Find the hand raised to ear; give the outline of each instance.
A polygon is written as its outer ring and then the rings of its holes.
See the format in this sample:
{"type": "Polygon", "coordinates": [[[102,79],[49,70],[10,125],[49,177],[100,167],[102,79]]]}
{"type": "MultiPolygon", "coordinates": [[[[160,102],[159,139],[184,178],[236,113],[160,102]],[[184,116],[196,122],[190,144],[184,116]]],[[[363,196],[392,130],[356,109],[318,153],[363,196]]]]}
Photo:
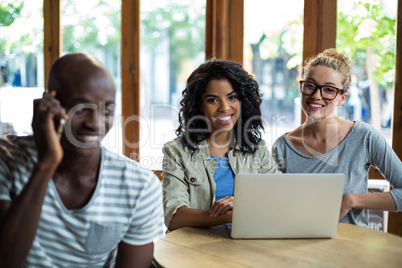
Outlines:
{"type": "Polygon", "coordinates": [[[56,94],[56,90],[49,93],[44,93],[43,98],[34,100],[34,108],[32,124],[33,131],[38,153],[38,162],[48,168],[55,168],[60,162],[63,156],[63,150],[60,143],[55,123],[55,118],[66,119],[67,117],[65,110],[60,104],[60,102],[55,98],[56,94]]]}

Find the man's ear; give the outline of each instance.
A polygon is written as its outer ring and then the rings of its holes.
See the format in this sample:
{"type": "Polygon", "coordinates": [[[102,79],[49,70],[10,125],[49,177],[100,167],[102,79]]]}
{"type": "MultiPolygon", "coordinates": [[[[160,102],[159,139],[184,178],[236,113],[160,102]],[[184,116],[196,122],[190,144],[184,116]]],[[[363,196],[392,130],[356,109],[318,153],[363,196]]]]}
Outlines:
{"type": "Polygon", "coordinates": [[[348,95],[347,93],[344,93],[338,103],[337,106],[341,106],[346,102],[348,95]]]}

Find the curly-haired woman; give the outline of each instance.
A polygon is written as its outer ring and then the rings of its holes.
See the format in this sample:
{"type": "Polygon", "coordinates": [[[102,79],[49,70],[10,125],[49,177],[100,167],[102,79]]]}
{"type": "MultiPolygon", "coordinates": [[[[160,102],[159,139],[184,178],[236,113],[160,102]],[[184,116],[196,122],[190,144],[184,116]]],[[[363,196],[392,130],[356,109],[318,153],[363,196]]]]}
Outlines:
{"type": "Polygon", "coordinates": [[[212,59],[202,64],[189,76],[186,87],[182,93],[181,108],[179,115],[179,121],[180,125],[176,131],[178,137],[164,145],[163,182],[165,217],[165,224],[170,230],[188,226],[213,226],[231,222],[232,218],[234,175],[238,173],[258,173],[279,172],[264,142],[261,138],[262,124],[260,107],[261,103],[261,96],[257,82],[238,64],[231,61],[212,59]]]}
{"type": "Polygon", "coordinates": [[[333,49],[328,49],[312,58],[307,63],[304,69],[304,80],[300,81],[301,104],[306,117],[306,122],[294,130],[281,136],[275,143],[273,149],[273,154],[282,172],[290,173],[341,173],[345,174],[344,194],[339,218],[341,222],[350,223],[368,227],[368,209],[394,211],[402,211],[402,163],[380,133],[369,125],[359,121],[347,121],[335,116],[335,110],[346,102],[351,79],[350,63],[347,56],[333,49]],[[368,193],[368,171],[371,165],[377,168],[394,188],[390,192],[380,193],[368,193]]]}

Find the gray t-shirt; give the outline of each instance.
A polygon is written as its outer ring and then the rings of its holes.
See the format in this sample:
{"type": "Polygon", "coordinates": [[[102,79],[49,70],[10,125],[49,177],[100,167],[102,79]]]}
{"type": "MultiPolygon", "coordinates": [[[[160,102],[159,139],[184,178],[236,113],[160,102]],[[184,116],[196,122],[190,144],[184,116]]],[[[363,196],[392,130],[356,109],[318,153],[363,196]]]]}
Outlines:
{"type": "MultiPolygon", "coordinates": [[[[123,156],[118,155],[101,146],[102,152],[101,163],[97,185],[90,200],[84,207],[77,209],[69,209],[65,207],[52,180],[50,180],[42,207],[42,211],[35,237],[30,252],[21,267],[114,267],[118,244],[122,241],[132,245],[145,245],[164,236],[162,192],[160,180],[151,171],[140,167],[138,163],[123,156]]],[[[37,158],[36,146],[32,136],[22,137],[8,136],[7,139],[0,139],[0,200],[14,201],[28,182],[37,158]]]]}
{"type": "MultiPolygon", "coordinates": [[[[363,122],[357,121],[343,141],[336,147],[328,153],[318,156],[312,156],[306,155],[297,150],[289,141],[286,137],[287,133],[278,138],[273,147],[273,157],[278,164],[278,168],[285,173],[342,173],[346,176],[344,188],[344,195],[349,194],[368,193],[368,171],[371,165],[379,170],[393,188],[390,192],[396,204],[397,211],[402,211],[402,163],[398,157],[381,134],[371,126],[363,122]]],[[[368,210],[358,209],[353,209],[340,221],[368,227],[368,210]]]]}

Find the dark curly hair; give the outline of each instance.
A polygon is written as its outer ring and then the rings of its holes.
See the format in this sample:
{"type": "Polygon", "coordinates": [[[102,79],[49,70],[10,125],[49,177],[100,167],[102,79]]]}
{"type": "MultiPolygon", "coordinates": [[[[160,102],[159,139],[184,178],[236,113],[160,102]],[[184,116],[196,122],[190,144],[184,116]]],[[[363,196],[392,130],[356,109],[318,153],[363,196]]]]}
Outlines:
{"type": "Polygon", "coordinates": [[[208,84],[212,80],[227,80],[231,85],[236,93],[241,104],[241,109],[240,116],[233,129],[236,144],[243,153],[254,153],[261,139],[261,131],[264,130],[261,118],[261,113],[260,106],[262,102],[261,95],[258,84],[249,73],[244,70],[240,64],[227,60],[211,59],[202,64],[191,74],[187,80],[187,85],[182,94],[183,98],[180,103],[181,107],[179,114],[179,126],[176,131],[176,135],[179,137],[183,145],[194,152],[198,149],[198,144],[211,134],[206,131],[202,131],[208,129],[208,123],[199,107],[203,94],[208,84]],[[190,130],[202,130],[196,132],[190,130]]]}

